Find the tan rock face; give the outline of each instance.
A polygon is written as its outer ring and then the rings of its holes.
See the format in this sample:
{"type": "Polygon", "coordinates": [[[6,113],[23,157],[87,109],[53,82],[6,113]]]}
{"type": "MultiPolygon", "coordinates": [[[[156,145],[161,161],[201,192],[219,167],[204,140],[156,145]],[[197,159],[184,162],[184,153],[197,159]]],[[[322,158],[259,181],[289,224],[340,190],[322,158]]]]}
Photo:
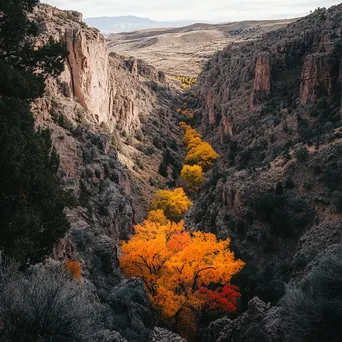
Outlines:
{"type": "Polygon", "coordinates": [[[254,89],[256,91],[263,91],[267,94],[271,93],[270,92],[271,86],[271,70],[270,57],[268,54],[262,53],[257,56],[256,66],[255,68],[254,89]]]}
{"type": "Polygon", "coordinates": [[[48,87],[54,96],[62,95],[68,98],[75,99],[88,111],[93,114],[90,120],[97,124],[103,123],[112,131],[116,129],[132,133],[141,128],[138,115],[140,106],[134,82],[139,82],[138,62],[133,59],[130,71],[133,77],[128,78],[123,72],[124,61],[117,58],[110,57],[105,39],[97,30],[86,26],[82,21],[82,15],[76,12],[59,10],[50,6],[41,4],[35,8],[34,16],[40,21],[41,41],[36,44],[46,43],[51,36],[56,41],[61,41],[66,43],[69,53],[66,63],[64,72],[56,79],[48,81],[48,87]]]}
{"type": "Polygon", "coordinates": [[[109,96],[110,90],[108,64],[108,53],[106,45],[102,37],[98,34],[89,36],[86,31],[68,29],[65,34],[65,38],[69,52],[67,67],[67,72],[70,75],[62,75],[61,80],[67,83],[68,82],[74,96],[79,100],[83,107],[89,110],[99,117],[99,121],[107,122],[110,116],[109,109],[109,96]]]}
{"type": "Polygon", "coordinates": [[[224,116],[221,121],[219,129],[220,139],[221,137],[221,143],[223,143],[223,138],[228,136],[229,137],[233,137],[233,129],[232,125],[227,117],[224,116]]]}
{"type": "Polygon", "coordinates": [[[323,54],[314,54],[306,56],[303,67],[301,75],[301,82],[300,93],[301,103],[305,104],[309,102],[314,102],[318,99],[320,90],[324,89],[328,95],[331,95],[334,84],[336,76],[332,74],[334,73],[333,68],[334,64],[331,59],[331,56],[323,54]]]}

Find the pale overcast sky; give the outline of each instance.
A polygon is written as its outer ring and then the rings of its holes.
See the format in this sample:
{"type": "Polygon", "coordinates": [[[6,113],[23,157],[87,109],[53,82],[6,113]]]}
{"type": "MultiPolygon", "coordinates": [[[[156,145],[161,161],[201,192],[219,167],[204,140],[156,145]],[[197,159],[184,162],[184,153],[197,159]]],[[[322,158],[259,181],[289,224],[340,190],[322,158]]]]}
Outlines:
{"type": "Polygon", "coordinates": [[[83,13],[85,17],[134,15],[163,21],[187,19],[225,21],[236,21],[250,19],[268,19],[287,18],[303,16],[308,14],[317,7],[328,7],[339,4],[342,0],[245,0],[47,0],[42,1],[62,9],[72,9],[83,13]]]}

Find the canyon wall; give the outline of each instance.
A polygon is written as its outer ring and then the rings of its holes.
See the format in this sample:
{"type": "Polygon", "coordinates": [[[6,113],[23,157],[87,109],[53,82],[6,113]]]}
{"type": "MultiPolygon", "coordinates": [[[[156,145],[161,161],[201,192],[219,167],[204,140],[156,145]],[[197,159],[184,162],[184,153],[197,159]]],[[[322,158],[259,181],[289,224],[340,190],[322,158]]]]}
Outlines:
{"type": "MultiPolygon", "coordinates": [[[[150,106],[137,98],[137,88],[135,83],[139,81],[138,62],[133,60],[136,67],[129,70],[134,77],[127,77],[127,72],[122,70],[120,58],[110,57],[106,41],[97,29],[87,27],[82,20],[82,14],[72,11],[61,11],[50,6],[41,4],[35,8],[34,15],[38,21],[41,35],[39,45],[46,42],[51,38],[56,41],[60,41],[66,44],[69,52],[64,72],[54,80],[50,80],[50,89],[55,96],[63,95],[80,103],[92,116],[91,120],[98,124],[105,124],[112,133],[116,129],[133,134],[142,127],[139,118],[139,111],[148,111],[150,106]]],[[[153,78],[158,81],[158,73],[153,67],[142,75],[153,78]]]]}
{"type": "MultiPolygon", "coordinates": [[[[69,179],[80,179],[80,167],[83,167],[82,152],[84,141],[79,142],[84,133],[102,136],[92,144],[99,147],[105,155],[115,152],[112,162],[118,160],[127,170],[116,176],[126,196],[130,196],[136,188],[135,184],[130,184],[130,179],[142,184],[136,186],[141,190],[146,186],[148,192],[153,193],[153,187],[148,188],[149,178],[153,176],[158,180],[157,168],[163,153],[160,148],[156,149],[153,144],[160,146],[164,141],[166,146],[181,131],[172,122],[173,98],[178,92],[168,81],[164,73],[157,70],[143,61],[132,58],[127,58],[108,52],[107,44],[103,36],[94,28],[89,28],[82,20],[82,15],[74,11],[62,11],[48,5],[41,4],[35,8],[32,18],[38,23],[40,35],[37,45],[41,45],[52,39],[66,44],[69,54],[65,64],[65,70],[56,78],[48,78],[45,97],[35,101],[32,107],[36,115],[36,125],[53,127],[52,132],[61,160],[61,172],[66,182],[73,182],[69,179]],[[145,171],[141,169],[137,171],[136,164],[141,164],[144,158],[150,159],[145,171]],[[60,133],[65,130],[69,131],[66,138],[61,138],[60,133]]],[[[103,174],[108,173],[101,165],[96,172],[88,172],[90,180],[96,182],[103,179],[103,174]]],[[[151,195],[142,194],[147,202],[151,195]]],[[[138,218],[143,217],[143,213],[138,210],[138,218]]],[[[147,203],[140,203],[140,207],[147,206],[147,203]]]]}
{"type": "Polygon", "coordinates": [[[341,241],[341,205],[342,182],[338,175],[341,164],[342,136],[341,118],[342,4],[328,9],[319,9],[307,17],[290,24],[285,28],[264,34],[261,41],[232,44],[212,58],[199,78],[198,83],[193,90],[191,99],[198,106],[195,111],[205,137],[211,142],[220,154],[220,158],[198,198],[192,217],[197,229],[214,232],[221,238],[230,237],[235,254],[246,262],[246,267],[235,281],[242,289],[243,308],[247,308],[247,301],[257,296],[266,302],[276,303],[284,293],[284,284],[303,275],[311,261],[326,247],[341,241]]]}
{"type": "Polygon", "coordinates": [[[127,240],[133,232],[133,226],[144,218],[151,198],[155,192],[158,183],[168,181],[158,174],[159,165],[167,149],[177,159],[179,154],[170,148],[173,141],[180,141],[180,130],[172,120],[174,97],[178,94],[163,73],[141,61],[131,58],[127,59],[113,53],[109,54],[105,40],[99,32],[83,23],[81,14],[73,11],[62,11],[48,5],[40,4],[35,9],[31,18],[38,23],[40,35],[36,45],[41,45],[52,39],[66,44],[69,52],[63,73],[56,78],[47,78],[45,96],[34,101],[32,106],[36,127],[50,130],[54,145],[60,157],[59,175],[62,184],[70,196],[70,204],[66,212],[72,228],[56,247],[51,257],[57,261],[76,260],[81,262],[83,278],[107,307],[105,328],[101,341],[107,336],[112,336],[111,341],[142,341],[146,341],[168,333],[157,330],[152,333],[155,323],[148,297],[139,279],[124,280],[118,262],[120,240],[127,240]]]}

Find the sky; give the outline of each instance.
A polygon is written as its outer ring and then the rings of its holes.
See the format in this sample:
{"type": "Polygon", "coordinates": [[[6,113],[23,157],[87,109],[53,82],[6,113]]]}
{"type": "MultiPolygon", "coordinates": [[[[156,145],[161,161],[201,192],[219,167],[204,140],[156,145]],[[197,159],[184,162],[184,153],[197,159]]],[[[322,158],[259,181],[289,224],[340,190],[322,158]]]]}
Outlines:
{"type": "Polygon", "coordinates": [[[41,1],[62,9],[69,9],[76,10],[83,13],[84,17],[113,16],[133,15],[161,21],[190,19],[212,21],[236,21],[252,19],[269,19],[292,18],[307,15],[313,10],[318,7],[328,7],[339,4],[342,0],[235,0],[43,0],[41,1]]]}

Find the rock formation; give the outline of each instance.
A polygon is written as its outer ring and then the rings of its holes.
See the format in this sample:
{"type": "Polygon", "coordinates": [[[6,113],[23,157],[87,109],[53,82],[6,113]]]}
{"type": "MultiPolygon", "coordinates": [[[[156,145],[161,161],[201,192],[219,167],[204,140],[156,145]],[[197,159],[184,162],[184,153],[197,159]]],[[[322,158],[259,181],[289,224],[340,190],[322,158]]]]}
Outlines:
{"type": "MultiPolygon", "coordinates": [[[[129,60],[108,52],[106,41],[97,30],[87,27],[82,21],[82,15],[73,11],[62,11],[47,5],[39,4],[30,18],[38,22],[41,34],[37,46],[52,39],[66,43],[69,50],[64,72],[56,79],[48,78],[45,96],[31,104],[37,127],[50,129],[54,144],[60,156],[60,175],[62,183],[72,198],[72,204],[66,211],[72,228],[54,250],[53,257],[60,262],[71,259],[81,261],[82,276],[94,286],[97,294],[107,307],[107,321],[102,332],[94,339],[98,341],[148,341],[154,327],[154,319],[148,297],[141,282],[136,279],[124,281],[119,267],[118,256],[119,240],[130,238],[133,225],[143,218],[151,196],[155,191],[155,184],[162,178],[158,173],[158,168],[164,152],[181,133],[172,120],[174,89],[168,82],[164,74],[141,61],[129,60]]],[[[170,149],[175,159],[179,158],[178,154],[170,149]]]]}
{"type": "MultiPolygon", "coordinates": [[[[284,293],[284,284],[303,275],[306,265],[328,246],[341,241],[340,224],[342,218],[340,202],[342,183],[337,170],[341,165],[341,77],[342,5],[328,9],[319,9],[307,17],[290,24],[285,28],[265,34],[260,41],[233,44],[215,55],[204,70],[192,92],[192,100],[202,99],[195,110],[202,122],[201,126],[205,139],[209,140],[220,154],[220,158],[208,181],[199,195],[192,213],[192,221],[197,229],[216,233],[219,237],[232,239],[232,248],[238,257],[246,262],[245,268],[235,280],[242,290],[242,308],[248,312],[232,322],[227,319],[213,323],[209,331],[208,341],[277,341],[277,336],[267,330],[274,318],[261,318],[254,326],[254,319],[246,316],[256,302],[247,303],[256,295],[265,302],[277,303],[284,293]],[[255,331],[256,340],[250,334],[249,327],[255,331]],[[215,336],[215,330],[226,331],[215,336]]],[[[258,305],[262,312],[270,312],[276,318],[274,309],[258,305]]]]}
{"type": "Polygon", "coordinates": [[[235,320],[230,320],[229,318],[225,317],[211,323],[208,328],[203,339],[203,342],[230,342],[228,341],[241,342],[245,341],[254,342],[281,342],[281,334],[279,328],[280,324],[279,320],[280,320],[279,308],[270,306],[259,299],[255,296],[248,304],[247,310],[235,320]]]}
{"type": "Polygon", "coordinates": [[[138,116],[139,106],[136,96],[137,92],[133,83],[140,77],[137,73],[134,78],[128,78],[120,69],[118,64],[110,57],[105,39],[96,29],[90,29],[81,21],[82,15],[75,12],[64,12],[47,5],[40,5],[35,8],[34,16],[40,21],[41,43],[51,38],[55,40],[65,42],[69,51],[69,55],[66,64],[65,71],[55,80],[50,80],[54,85],[49,88],[54,91],[54,95],[62,94],[66,97],[74,99],[80,103],[82,107],[90,112],[94,122],[107,125],[111,132],[118,129],[133,133],[140,128],[140,122],[138,116]]]}

